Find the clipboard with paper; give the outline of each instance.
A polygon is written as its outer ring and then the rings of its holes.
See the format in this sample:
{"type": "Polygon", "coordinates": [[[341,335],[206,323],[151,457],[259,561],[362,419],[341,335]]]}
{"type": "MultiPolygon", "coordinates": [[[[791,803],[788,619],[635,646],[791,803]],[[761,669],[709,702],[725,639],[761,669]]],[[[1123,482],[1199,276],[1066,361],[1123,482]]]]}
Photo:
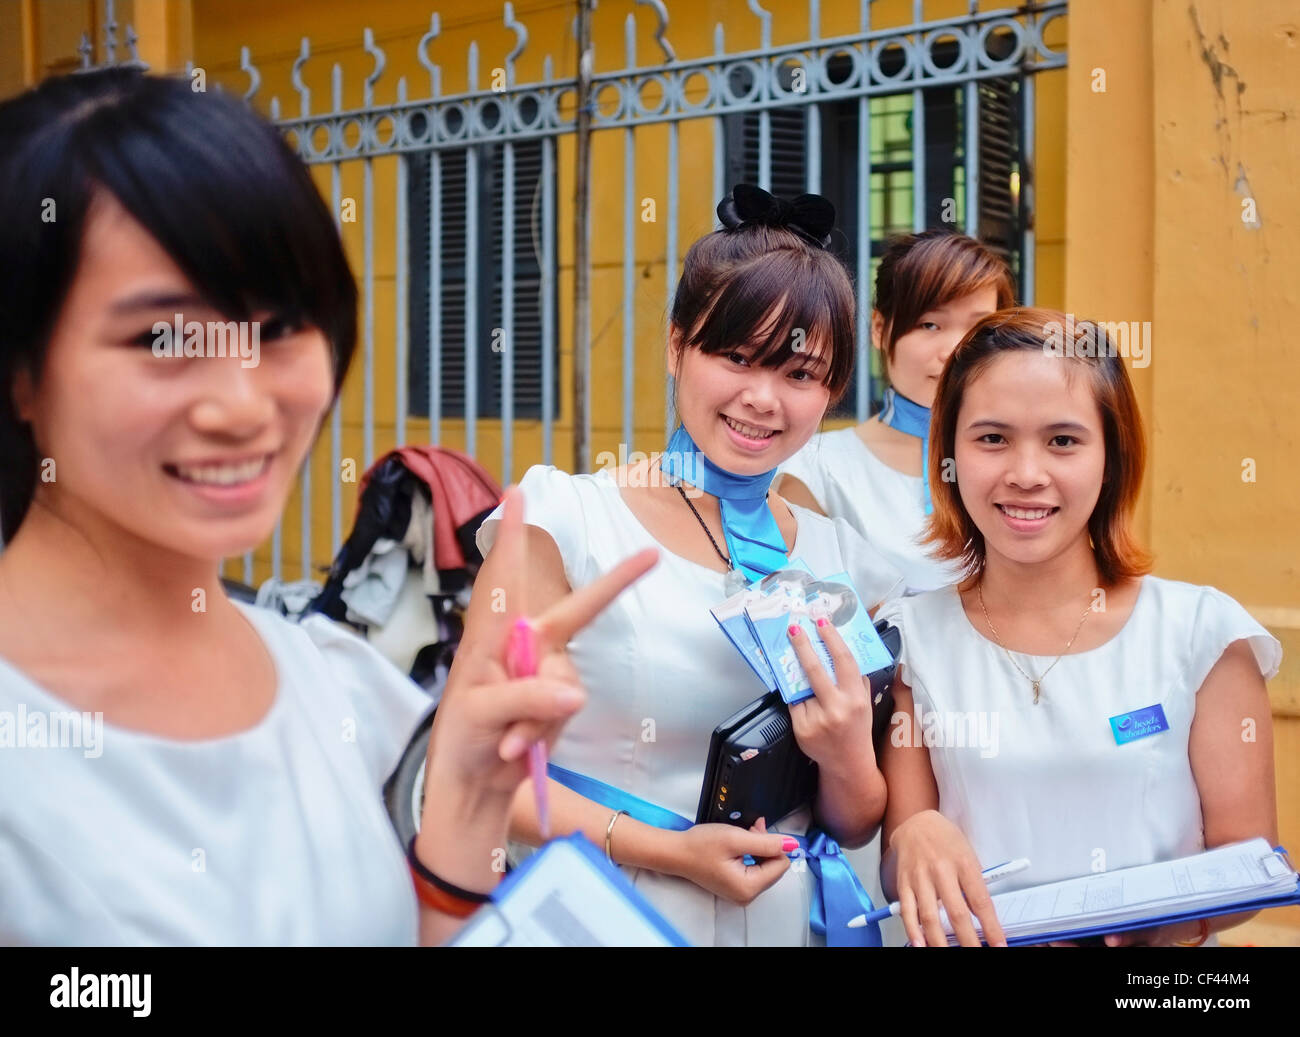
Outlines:
{"type": "Polygon", "coordinates": [[[603,853],[578,832],[569,836],[551,840],[503,880],[488,903],[478,910],[451,941],[452,946],[496,947],[621,946],[684,947],[687,943],[603,853]]]}
{"type": "MultiPolygon", "coordinates": [[[[1055,941],[1066,941],[1229,914],[1300,903],[1300,879],[1282,847],[1272,847],[1264,838],[1258,838],[1219,847],[1188,857],[1074,878],[992,895],[993,904],[1009,945],[1037,944],[1055,941]]],[[[940,916],[951,944],[957,943],[945,912],[940,916]]]]}

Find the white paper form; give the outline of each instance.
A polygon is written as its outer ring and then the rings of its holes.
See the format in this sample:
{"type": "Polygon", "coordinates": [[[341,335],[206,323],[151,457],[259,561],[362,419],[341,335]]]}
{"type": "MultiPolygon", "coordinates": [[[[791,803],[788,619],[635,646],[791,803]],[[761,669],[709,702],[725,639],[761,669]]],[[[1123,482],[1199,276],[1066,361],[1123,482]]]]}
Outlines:
{"type": "MultiPolygon", "coordinates": [[[[1082,929],[1098,928],[1216,908],[1294,892],[1300,878],[1284,859],[1262,838],[1216,848],[1187,858],[1080,877],[992,896],[994,907],[1008,939],[1082,929]]],[[[941,917],[946,930],[951,933],[946,914],[941,917]]]]}

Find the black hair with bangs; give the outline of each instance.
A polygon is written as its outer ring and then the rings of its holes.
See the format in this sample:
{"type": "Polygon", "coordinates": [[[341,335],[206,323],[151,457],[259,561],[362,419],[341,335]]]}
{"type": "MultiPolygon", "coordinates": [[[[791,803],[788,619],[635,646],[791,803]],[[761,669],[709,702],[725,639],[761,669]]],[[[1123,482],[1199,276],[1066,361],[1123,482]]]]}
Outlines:
{"type": "Polygon", "coordinates": [[[152,235],[186,275],[204,300],[228,319],[245,321],[266,310],[290,324],[319,327],[329,343],[338,393],[356,345],[356,288],[334,221],[306,169],[275,128],[238,99],[218,90],[194,93],[187,79],[149,76],[134,68],[114,68],[51,78],[0,105],[0,216],[6,231],[0,238],[0,315],[0,535],[11,540],[27,511],[34,491],[38,461],[30,427],[19,419],[13,403],[14,376],[25,369],[38,384],[52,333],[78,267],[87,215],[96,196],[107,192],[152,235]]]}
{"type": "Polygon", "coordinates": [[[751,362],[763,367],[780,367],[819,341],[827,343],[823,381],[831,393],[831,408],[841,399],[851,380],[855,351],[855,299],[848,272],[836,257],[786,228],[747,224],[737,228],[715,231],[694,242],[686,256],[671,310],[671,320],[679,330],[683,344],[714,356],[744,347],[753,348],[751,362]]]}

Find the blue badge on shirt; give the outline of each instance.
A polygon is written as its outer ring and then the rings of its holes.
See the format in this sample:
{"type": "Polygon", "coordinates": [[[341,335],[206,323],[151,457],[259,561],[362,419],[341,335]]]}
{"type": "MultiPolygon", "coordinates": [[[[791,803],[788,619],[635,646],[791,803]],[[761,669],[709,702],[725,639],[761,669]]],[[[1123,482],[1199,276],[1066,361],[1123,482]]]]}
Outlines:
{"type": "Polygon", "coordinates": [[[1108,718],[1117,744],[1122,745],[1169,729],[1169,725],[1161,704],[1150,706],[1108,718]]]}

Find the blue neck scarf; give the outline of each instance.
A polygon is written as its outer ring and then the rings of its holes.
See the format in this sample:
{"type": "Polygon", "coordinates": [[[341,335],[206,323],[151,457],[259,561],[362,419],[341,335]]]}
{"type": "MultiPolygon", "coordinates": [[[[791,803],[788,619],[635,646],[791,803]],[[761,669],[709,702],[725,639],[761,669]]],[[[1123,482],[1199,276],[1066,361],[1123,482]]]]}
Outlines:
{"type": "Polygon", "coordinates": [[[929,479],[929,453],[930,409],[903,396],[891,387],[884,390],[884,406],[879,416],[882,423],[907,435],[922,439],[923,457],[922,469],[924,514],[929,515],[933,512],[929,479]]]}
{"type": "Polygon", "coordinates": [[[718,498],[727,548],[732,565],[752,581],[784,567],[788,561],[784,540],[766,500],[768,490],[776,472],[776,468],[754,476],[735,475],[716,466],[700,451],[683,425],[679,425],[670,440],[661,462],[661,470],[676,481],[684,481],[718,498]]]}

